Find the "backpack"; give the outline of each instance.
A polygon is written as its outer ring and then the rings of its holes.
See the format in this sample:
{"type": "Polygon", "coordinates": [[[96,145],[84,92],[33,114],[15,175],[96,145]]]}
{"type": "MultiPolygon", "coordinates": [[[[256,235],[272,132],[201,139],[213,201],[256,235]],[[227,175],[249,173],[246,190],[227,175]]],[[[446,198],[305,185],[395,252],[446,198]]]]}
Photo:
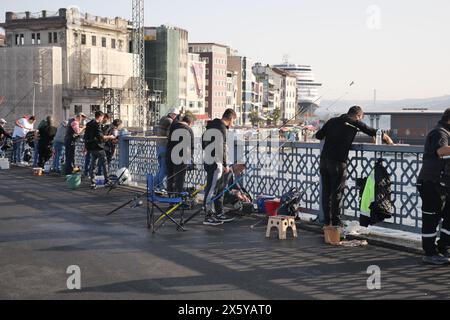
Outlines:
{"type": "Polygon", "coordinates": [[[384,221],[393,217],[394,204],[392,200],[392,182],[387,170],[383,164],[383,159],[378,159],[371,175],[366,179],[359,182],[365,181],[361,202],[361,211],[360,222],[361,226],[367,227],[384,221]]]}
{"type": "Polygon", "coordinates": [[[301,207],[301,201],[304,194],[304,193],[299,191],[297,188],[294,188],[282,196],[281,200],[281,204],[279,210],[278,209],[278,214],[284,216],[296,216],[299,211],[301,207]]]}

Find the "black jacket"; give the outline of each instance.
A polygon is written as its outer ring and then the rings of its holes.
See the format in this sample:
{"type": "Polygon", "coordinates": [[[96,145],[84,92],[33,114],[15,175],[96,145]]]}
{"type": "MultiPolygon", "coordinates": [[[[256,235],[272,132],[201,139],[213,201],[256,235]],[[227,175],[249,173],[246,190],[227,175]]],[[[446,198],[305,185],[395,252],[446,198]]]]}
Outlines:
{"type": "MultiPolygon", "coordinates": [[[[168,140],[167,151],[167,165],[174,166],[171,155],[174,148],[180,143],[189,143],[190,154],[188,155],[184,155],[183,150],[186,148],[182,148],[182,150],[180,153],[180,157],[183,159],[189,155],[189,160],[193,165],[194,147],[195,147],[194,142],[194,134],[191,128],[186,123],[182,122],[174,122],[170,129],[168,140]],[[190,137],[190,139],[188,142],[181,139],[178,141],[172,141],[173,134],[178,130],[186,130],[190,137]]],[[[189,164],[189,163],[184,163],[180,165],[185,165],[189,164]]]]}
{"type": "Polygon", "coordinates": [[[1,125],[0,127],[0,139],[5,138],[12,138],[12,137],[1,125]]]}
{"type": "Polygon", "coordinates": [[[450,168],[449,161],[440,158],[437,152],[440,148],[448,146],[450,141],[450,126],[444,123],[440,122],[428,135],[425,143],[422,169],[419,175],[418,182],[430,182],[439,183],[443,182],[450,186],[450,168]]]}
{"type": "Polygon", "coordinates": [[[48,146],[52,144],[56,134],[57,130],[57,128],[53,126],[50,126],[47,124],[39,128],[39,136],[40,136],[39,140],[39,144],[45,145],[48,146]]]}
{"type": "Polygon", "coordinates": [[[377,130],[369,127],[363,122],[354,120],[345,114],[337,118],[333,118],[326,123],[322,129],[317,132],[316,137],[319,140],[325,140],[325,144],[321,156],[322,159],[333,160],[339,162],[347,162],[348,160],[349,152],[351,148],[358,131],[360,131],[372,137],[376,137],[377,130]]]}
{"type": "Polygon", "coordinates": [[[89,151],[97,151],[104,150],[105,148],[104,134],[103,133],[101,124],[96,121],[97,120],[93,120],[88,123],[86,127],[86,131],[84,137],[86,149],[89,151]]]}
{"type": "MultiPolygon", "coordinates": [[[[222,135],[222,139],[219,143],[223,145],[222,154],[223,152],[223,154],[221,158],[224,167],[228,166],[228,159],[227,155],[228,151],[227,144],[227,139],[228,129],[227,127],[221,119],[214,119],[216,120],[209,121],[207,124],[205,133],[209,131],[207,130],[215,129],[219,131],[222,135]]],[[[205,134],[202,137],[202,145],[203,149],[206,149],[211,143],[215,142],[215,138],[212,138],[211,141],[206,141],[205,138],[205,134]]],[[[216,155],[214,151],[213,150],[212,157],[216,157],[216,155]]]]}

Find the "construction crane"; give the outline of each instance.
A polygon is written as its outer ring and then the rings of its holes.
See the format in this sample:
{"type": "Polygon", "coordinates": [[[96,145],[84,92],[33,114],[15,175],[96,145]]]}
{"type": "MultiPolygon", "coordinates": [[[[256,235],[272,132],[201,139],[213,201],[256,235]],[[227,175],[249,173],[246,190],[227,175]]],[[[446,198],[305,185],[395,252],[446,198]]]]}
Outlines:
{"type": "Polygon", "coordinates": [[[132,28],[133,58],[133,69],[134,85],[133,89],[134,93],[134,108],[133,112],[134,116],[134,126],[141,128],[142,127],[145,135],[147,123],[146,101],[145,68],[145,54],[144,31],[144,0],[132,0],[132,22],[133,26],[132,28]]]}

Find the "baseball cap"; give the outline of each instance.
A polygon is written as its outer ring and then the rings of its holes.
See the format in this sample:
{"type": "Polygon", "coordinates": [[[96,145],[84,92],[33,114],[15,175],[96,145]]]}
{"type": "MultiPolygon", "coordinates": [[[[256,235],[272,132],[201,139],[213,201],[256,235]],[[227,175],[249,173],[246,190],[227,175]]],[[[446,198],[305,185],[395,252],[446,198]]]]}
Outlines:
{"type": "Polygon", "coordinates": [[[176,108],[173,108],[169,109],[168,115],[169,114],[176,114],[176,115],[180,114],[180,109],[175,107],[176,108]]]}
{"type": "Polygon", "coordinates": [[[79,116],[80,117],[87,118],[87,116],[83,113],[81,112],[76,115],[78,117],[79,116]]]}
{"type": "Polygon", "coordinates": [[[0,118],[0,123],[6,124],[8,122],[6,120],[2,118],[1,120],[0,118]]]}

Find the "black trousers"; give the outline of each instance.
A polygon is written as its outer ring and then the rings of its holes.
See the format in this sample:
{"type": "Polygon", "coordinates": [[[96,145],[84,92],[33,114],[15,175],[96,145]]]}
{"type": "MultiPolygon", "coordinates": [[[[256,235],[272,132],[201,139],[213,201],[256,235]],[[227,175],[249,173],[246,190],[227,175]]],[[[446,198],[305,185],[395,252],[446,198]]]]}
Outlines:
{"type": "Polygon", "coordinates": [[[167,177],[168,175],[167,184],[167,191],[171,193],[182,193],[184,190],[184,185],[187,172],[187,167],[185,164],[179,165],[175,165],[171,163],[167,163],[167,177]]]}
{"type": "Polygon", "coordinates": [[[73,141],[65,141],[65,174],[70,176],[73,172],[75,164],[75,142],[73,141]]]}
{"type": "Polygon", "coordinates": [[[324,214],[324,221],[325,225],[339,226],[341,222],[340,216],[343,208],[343,198],[348,174],[347,173],[347,165],[348,164],[332,160],[322,159],[320,165],[320,170],[322,186],[322,207],[324,214]]]}
{"type": "Polygon", "coordinates": [[[96,183],[95,176],[96,171],[97,173],[97,166],[100,165],[105,179],[105,184],[109,183],[110,182],[109,177],[108,167],[107,163],[106,154],[105,150],[96,150],[92,151],[88,151],[91,155],[91,162],[89,172],[92,185],[96,183]]]}
{"type": "Polygon", "coordinates": [[[430,182],[418,182],[418,188],[422,201],[422,236],[423,248],[427,256],[432,256],[441,253],[447,253],[447,248],[450,244],[450,190],[438,183],[430,182]],[[437,229],[442,219],[443,221],[440,238],[437,244],[436,243],[438,233],[437,229]]]}
{"type": "Polygon", "coordinates": [[[39,146],[39,157],[38,166],[42,168],[44,168],[45,164],[49,161],[52,156],[52,151],[53,153],[52,147],[53,146],[42,141],[40,141],[39,146]]]}

